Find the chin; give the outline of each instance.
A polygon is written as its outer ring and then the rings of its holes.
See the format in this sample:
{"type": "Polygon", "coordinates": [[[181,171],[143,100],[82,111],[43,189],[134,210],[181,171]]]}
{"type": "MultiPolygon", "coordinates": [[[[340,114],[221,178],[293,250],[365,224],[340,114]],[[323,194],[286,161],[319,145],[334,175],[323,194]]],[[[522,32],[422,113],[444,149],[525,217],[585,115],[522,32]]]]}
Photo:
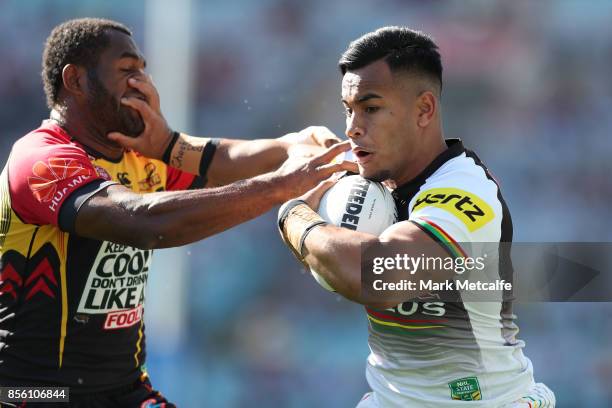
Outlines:
{"type": "Polygon", "coordinates": [[[391,172],[385,169],[381,170],[371,169],[365,169],[363,166],[359,165],[359,174],[364,178],[369,180],[378,182],[382,182],[389,179],[391,172]]]}
{"type": "Polygon", "coordinates": [[[126,113],[121,115],[120,129],[116,130],[127,136],[136,137],[140,135],[144,130],[145,126],[143,121],[141,117],[138,113],[132,114],[129,112],[124,112],[126,113]]]}

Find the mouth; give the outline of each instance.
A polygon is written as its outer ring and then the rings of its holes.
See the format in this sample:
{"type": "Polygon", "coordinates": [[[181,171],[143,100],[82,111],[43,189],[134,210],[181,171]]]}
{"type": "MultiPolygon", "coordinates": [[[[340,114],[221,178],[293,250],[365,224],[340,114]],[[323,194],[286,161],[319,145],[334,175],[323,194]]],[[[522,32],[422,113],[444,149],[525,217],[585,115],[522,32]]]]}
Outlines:
{"type": "Polygon", "coordinates": [[[145,102],[149,102],[148,101],[145,95],[141,93],[137,92],[131,92],[131,93],[124,95],[124,97],[129,98],[136,98],[141,100],[145,102]]]}
{"type": "Polygon", "coordinates": [[[355,147],[351,150],[356,158],[358,163],[362,164],[370,160],[374,153],[364,148],[360,147],[355,147]]]}

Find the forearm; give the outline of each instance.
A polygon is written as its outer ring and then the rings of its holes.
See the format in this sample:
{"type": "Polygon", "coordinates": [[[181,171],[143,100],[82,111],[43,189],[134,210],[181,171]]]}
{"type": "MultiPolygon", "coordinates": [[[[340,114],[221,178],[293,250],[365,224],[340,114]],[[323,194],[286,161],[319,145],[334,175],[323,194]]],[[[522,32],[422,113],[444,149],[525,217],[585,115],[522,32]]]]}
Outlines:
{"type": "Polygon", "coordinates": [[[216,185],[224,185],[235,181],[259,175],[268,172],[276,170],[288,157],[289,143],[278,139],[237,140],[229,139],[221,139],[214,157],[209,168],[208,175],[209,180],[216,185]]]}
{"type": "Polygon", "coordinates": [[[213,185],[223,185],[269,172],[278,168],[288,157],[289,142],[278,139],[241,140],[231,139],[217,139],[217,144],[213,154],[206,157],[206,149],[212,139],[191,136],[181,132],[171,148],[167,160],[171,166],[191,174],[202,175],[202,169],[207,169],[207,177],[213,185]]]}
{"type": "Polygon", "coordinates": [[[278,187],[279,180],[272,174],[267,174],[222,187],[184,191],[136,194],[118,185],[111,186],[90,198],[81,206],[76,217],[75,232],[80,236],[119,243],[145,249],[172,247],[193,242],[225,230],[264,213],[285,199],[284,190],[278,187]]]}
{"type": "Polygon", "coordinates": [[[153,227],[151,237],[153,241],[151,245],[155,248],[161,248],[178,246],[199,240],[218,233],[263,214],[282,201],[277,188],[273,188],[274,180],[269,174],[251,179],[241,181],[222,187],[202,189],[186,192],[170,192],[146,194],[134,209],[135,213],[144,215],[153,227]],[[245,205],[245,200],[248,196],[249,205],[245,205]]]}
{"type": "Polygon", "coordinates": [[[363,245],[378,243],[378,238],[372,235],[334,226],[327,224],[313,229],[305,238],[302,253],[307,264],[315,270],[341,295],[352,301],[372,307],[381,307],[378,300],[373,298],[370,294],[362,290],[361,273],[362,249],[363,245]]]}
{"type": "Polygon", "coordinates": [[[381,307],[385,306],[370,292],[362,290],[361,279],[361,249],[363,244],[378,244],[378,237],[372,235],[334,226],[326,222],[303,201],[299,200],[291,200],[283,205],[279,212],[279,226],[283,239],[299,260],[307,266],[315,270],[338,293],[352,301],[372,307],[381,307]]]}

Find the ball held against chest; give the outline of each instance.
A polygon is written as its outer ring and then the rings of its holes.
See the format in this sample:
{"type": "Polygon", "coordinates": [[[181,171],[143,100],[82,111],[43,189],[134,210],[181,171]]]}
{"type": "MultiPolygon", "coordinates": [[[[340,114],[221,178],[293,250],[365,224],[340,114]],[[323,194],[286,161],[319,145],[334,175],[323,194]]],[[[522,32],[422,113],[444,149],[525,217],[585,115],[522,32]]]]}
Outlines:
{"type": "MultiPolygon", "coordinates": [[[[326,221],[337,226],[371,234],[378,236],[397,220],[397,210],[392,195],[383,184],[365,179],[358,175],[351,175],[343,178],[327,191],[321,200],[318,212],[326,221]]],[[[311,268],[312,275],[321,286],[330,291],[334,291],[332,287],[315,271],[311,268]]]]}

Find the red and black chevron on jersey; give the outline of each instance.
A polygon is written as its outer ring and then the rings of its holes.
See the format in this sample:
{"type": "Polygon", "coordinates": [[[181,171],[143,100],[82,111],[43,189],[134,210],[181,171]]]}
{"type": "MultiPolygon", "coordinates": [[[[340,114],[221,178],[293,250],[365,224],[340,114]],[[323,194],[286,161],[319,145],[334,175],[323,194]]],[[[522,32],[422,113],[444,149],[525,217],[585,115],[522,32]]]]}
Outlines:
{"type": "Polygon", "coordinates": [[[57,124],[46,120],[41,126],[16,142],[0,178],[0,385],[35,385],[52,384],[72,387],[71,392],[96,392],[135,382],[138,377],[145,359],[144,312],[144,296],[152,251],[80,237],[72,231],[79,204],[110,184],[120,183],[136,192],[143,193],[166,190],[180,190],[204,185],[202,179],[167,166],[162,162],[128,151],[116,162],[91,156],[57,124]]]}

